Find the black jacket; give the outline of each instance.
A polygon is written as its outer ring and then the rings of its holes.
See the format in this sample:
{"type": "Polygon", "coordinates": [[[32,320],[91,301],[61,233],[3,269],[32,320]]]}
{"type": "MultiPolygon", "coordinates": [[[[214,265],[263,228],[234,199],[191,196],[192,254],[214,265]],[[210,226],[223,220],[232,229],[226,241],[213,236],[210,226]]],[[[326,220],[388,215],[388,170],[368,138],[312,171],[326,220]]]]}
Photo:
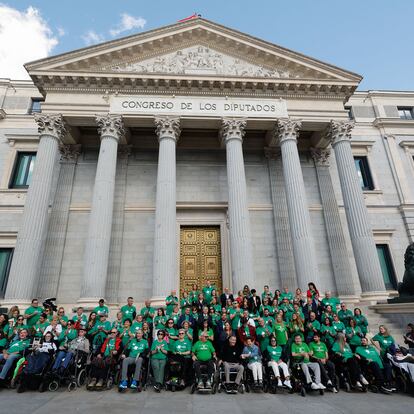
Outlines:
{"type": "Polygon", "coordinates": [[[242,350],[237,341],[235,346],[230,346],[228,339],[223,345],[221,353],[221,359],[226,362],[233,363],[239,363],[241,362],[240,357],[242,350]]]}
{"type": "MultiPolygon", "coordinates": [[[[220,296],[220,302],[222,307],[226,307],[227,303],[227,298],[225,293],[222,293],[220,296]]],[[[234,300],[234,298],[232,294],[229,294],[228,298],[231,299],[232,303],[234,300]]]]}

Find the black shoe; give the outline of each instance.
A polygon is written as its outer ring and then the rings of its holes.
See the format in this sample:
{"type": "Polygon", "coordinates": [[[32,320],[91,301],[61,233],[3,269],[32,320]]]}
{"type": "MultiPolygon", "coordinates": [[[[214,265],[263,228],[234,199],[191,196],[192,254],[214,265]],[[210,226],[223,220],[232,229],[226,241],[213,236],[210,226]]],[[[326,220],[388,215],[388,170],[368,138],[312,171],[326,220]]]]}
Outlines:
{"type": "Polygon", "coordinates": [[[389,388],[383,385],[384,386],[380,386],[380,391],[384,393],[388,394],[392,393],[392,389],[389,388]]]}

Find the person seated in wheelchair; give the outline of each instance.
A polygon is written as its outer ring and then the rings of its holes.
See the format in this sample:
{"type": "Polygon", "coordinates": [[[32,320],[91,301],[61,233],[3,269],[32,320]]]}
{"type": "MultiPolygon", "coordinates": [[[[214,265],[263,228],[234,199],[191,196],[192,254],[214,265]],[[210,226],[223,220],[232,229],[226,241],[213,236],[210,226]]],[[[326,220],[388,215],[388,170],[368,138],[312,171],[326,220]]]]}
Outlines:
{"type": "Polygon", "coordinates": [[[148,353],[149,349],[149,345],[147,340],[143,338],[143,333],[141,329],[138,329],[135,334],[135,337],[129,340],[125,347],[122,355],[121,356],[122,363],[121,380],[119,387],[120,390],[126,389],[128,385],[128,370],[131,365],[135,365],[135,369],[130,386],[131,389],[136,389],[140,391],[141,368],[145,357],[148,353]]]}
{"type": "Polygon", "coordinates": [[[287,363],[283,361],[284,354],[283,349],[277,342],[276,338],[272,335],[270,338],[270,341],[264,353],[267,360],[268,360],[267,365],[272,370],[277,381],[277,386],[280,387],[286,386],[290,390],[292,387],[290,380],[290,374],[287,363]],[[284,382],[282,383],[280,375],[280,369],[283,372],[284,382]]]}
{"type": "Polygon", "coordinates": [[[30,340],[28,337],[28,329],[22,329],[19,333],[19,338],[10,342],[7,349],[3,349],[2,353],[0,355],[0,363],[5,362],[0,372],[0,385],[4,385],[4,383],[15,362],[22,357],[27,349],[30,345],[30,340]]]}
{"type": "Polygon", "coordinates": [[[190,377],[191,359],[191,354],[192,344],[186,336],[186,331],[183,327],[178,330],[178,339],[171,344],[170,342],[170,352],[169,361],[170,373],[173,373],[173,364],[178,364],[179,368],[177,373],[179,380],[179,385],[182,387],[189,385],[191,381],[190,377]]]}
{"type": "Polygon", "coordinates": [[[311,356],[310,360],[318,363],[320,368],[321,373],[322,381],[330,389],[335,393],[339,392],[337,389],[335,366],[333,362],[329,360],[328,350],[326,344],[321,341],[319,333],[315,332],[313,337],[313,341],[309,343],[310,354],[311,356]]]}
{"type": "Polygon", "coordinates": [[[225,386],[226,390],[234,389],[231,390],[236,392],[242,380],[244,371],[244,367],[241,361],[241,356],[242,350],[240,344],[237,340],[236,335],[231,335],[228,340],[224,342],[221,353],[221,358],[219,362],[219,365],[223,364],[225,376],[225,386]],[[233,383],[230,380],[230,374],[231,370],[236,373],[236,377],[233,383]]]}
{"type": "Polygon", "coordinates": [[[307,344],[303,343],[301,335],[297,334],[294,338],[294,341],[291,346],[291,353],[294,363],[298,364],[301,368],[306,380],[306,385],[313,390],[323,390],[326,388],[321,382],[321,374],[319,364],[316,362],[311,362],[310,359],[311,352],[307,344]],[[313,382],[310,372],[310,369],[312,371],[315,378],[313,382]]]}
{"type": "Polygon", "coordinates": [[[78,336],[73,339],[64,346],[60,346],[57,356],[52,367],[52,372],[62,372],[68,368],[72,360],[77,353],[82,352],[85,356],[89,353],[90,349],[90,343],[86,336],[86,328],[81,325],[78,331],[78,336]]]}
{"type": "Polygon", "coordinates": [[[91,363],[90,377],[91,379],[87,387],[89,390],[94,389],[102,389],[104,383],[108,376],[109,370],[114,367],[117,361],[121,344],[121,340],[118,336],[118,332],[115,328],[111,328],[109,336],[105,340],[99,352],[91,363]]]}
{"type": "Polygon", "coordinates": [[[241,355],[241,358],[247,361],[247,366],[252,372],[254,384],[259,387],[263,387],[263,373],[262,358],[259,347],[254,343],[252,337],[247,337],[246,342],[241,355]]]}
{"type": "Polygon", "coordinates": [[[376,348],[368,343],[368,339],[364,337],[361,340],[361,346],[357,347],[355,353],[357,357],[359,357],[362,368],[367,372],[371,373],[374,379],[375,385],[379,386],[379,390],[385,393],[390,393],[394,390],[385,385],[385,381],[384,368],[383,362],[376,348]]]}
{"type": "Polygon", "coordinates": [[[197,388],[204,388],[204,384],[201,371],[202,367],[206,367],[207,371],[207,379],[205,383],[205,388],[212,388],[212,378],[215,371],[215,367],[216,353],[213,345],[208,339],[208,332],[202,332],[199,340],[193,345],[192,349],[192,353],[193,367],[195,371],[197,384],[197,388]]]}

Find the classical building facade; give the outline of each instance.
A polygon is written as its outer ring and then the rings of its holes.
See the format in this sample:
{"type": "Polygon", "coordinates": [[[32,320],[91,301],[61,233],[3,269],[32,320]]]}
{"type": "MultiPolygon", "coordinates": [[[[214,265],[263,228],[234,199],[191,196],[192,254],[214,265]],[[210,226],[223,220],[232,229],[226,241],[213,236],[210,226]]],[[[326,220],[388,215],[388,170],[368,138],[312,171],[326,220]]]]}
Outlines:
{"type": "Polygon", "coordinates": [[[148,298],[161,302],[173,289],[182,290],[209,280],[237,292],[245,284],[261,289],[266,283],[273,289],[284,287],[305,289],[310,280],[322,290],[331,290],[348,300],[375,300],[393,294],[404,270],[403,254],[409,242],[414,242],[414,92],[381,91],[355,92],[361,76],[200,18],[33,62],[25,65],[33,81],[0,81],[0,304],[28,303],[32,297],[57,297],[60,304],[95,303],[101,296],[114,305],[132,295],[138,303],[148,298]]]}

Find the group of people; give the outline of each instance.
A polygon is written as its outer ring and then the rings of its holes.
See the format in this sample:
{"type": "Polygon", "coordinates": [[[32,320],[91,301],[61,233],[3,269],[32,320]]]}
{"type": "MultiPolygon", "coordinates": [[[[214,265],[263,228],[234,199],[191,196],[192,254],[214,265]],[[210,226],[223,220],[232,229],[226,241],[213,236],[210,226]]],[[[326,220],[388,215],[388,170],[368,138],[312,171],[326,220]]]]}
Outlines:
{"type": "MultiPolygon", "coordinates": [[[[382,392],[393,392],[392,369],[386,354],[396,355],[401,350],[383,324],[374,335],[369,332],[369,322],[360,308],[350,309],[328,290],[322,298],[314,283],[310,283],[305,294],[298,288],[293,294],[287,287],[273,292],[266,285],[261,294],[246,286],[234,296],[226,287],[220,295],[214,285],[208,282],[201,290],[195,284],[191,291],[182,293],[180,299],[174,290],[165,300],[165,306],[155,309],[147,299],[142,309],[137,309],[131,296],[121,308],[113,321],[108,320],[110,312],[103,298],[88,316],[80,306],[69,319],[63,307],[57,308],[52,301],[45,301],[42,307],[37,299],[33,299],[30,307],[22,314],[17,306],[12,307],[7,314],[0,314],[0,381],[5,384],[17,360],[31,352],[26,370],[35,372],[53,358],[51,368],[52,373],[66,369],[77,352],[82,352],[91,356],[89,389],[102,389],[109,370],[116,364],[121,364],[119,388],[141,389],[143,365],[147,362],[151,368],[155,391],[160,392],[172,364],[179,365],[178,378],[182,388],[193,383],[198,387],[211,387],[214,373],[221,365],[225,376],[225,383],[237,390],[247,372],[256,386],[261,387],[265,370],[272,373],[278,387],[292,388],[291,378],[293,365],[301,369],[306,384],[310,389],[319,390],[327,388],[337,392],[337,373],[346,370],[354,387],[361,389],[369,383],[366,372],[382,392]],[[207,371],[207,381],[202,379],[202,370],[207,371]],[[235,372],[235,380],[230,381],[230,371],[235,372]]],[[[403,339],[413,355],[414,329],[411,323],[403,339]]]]}

